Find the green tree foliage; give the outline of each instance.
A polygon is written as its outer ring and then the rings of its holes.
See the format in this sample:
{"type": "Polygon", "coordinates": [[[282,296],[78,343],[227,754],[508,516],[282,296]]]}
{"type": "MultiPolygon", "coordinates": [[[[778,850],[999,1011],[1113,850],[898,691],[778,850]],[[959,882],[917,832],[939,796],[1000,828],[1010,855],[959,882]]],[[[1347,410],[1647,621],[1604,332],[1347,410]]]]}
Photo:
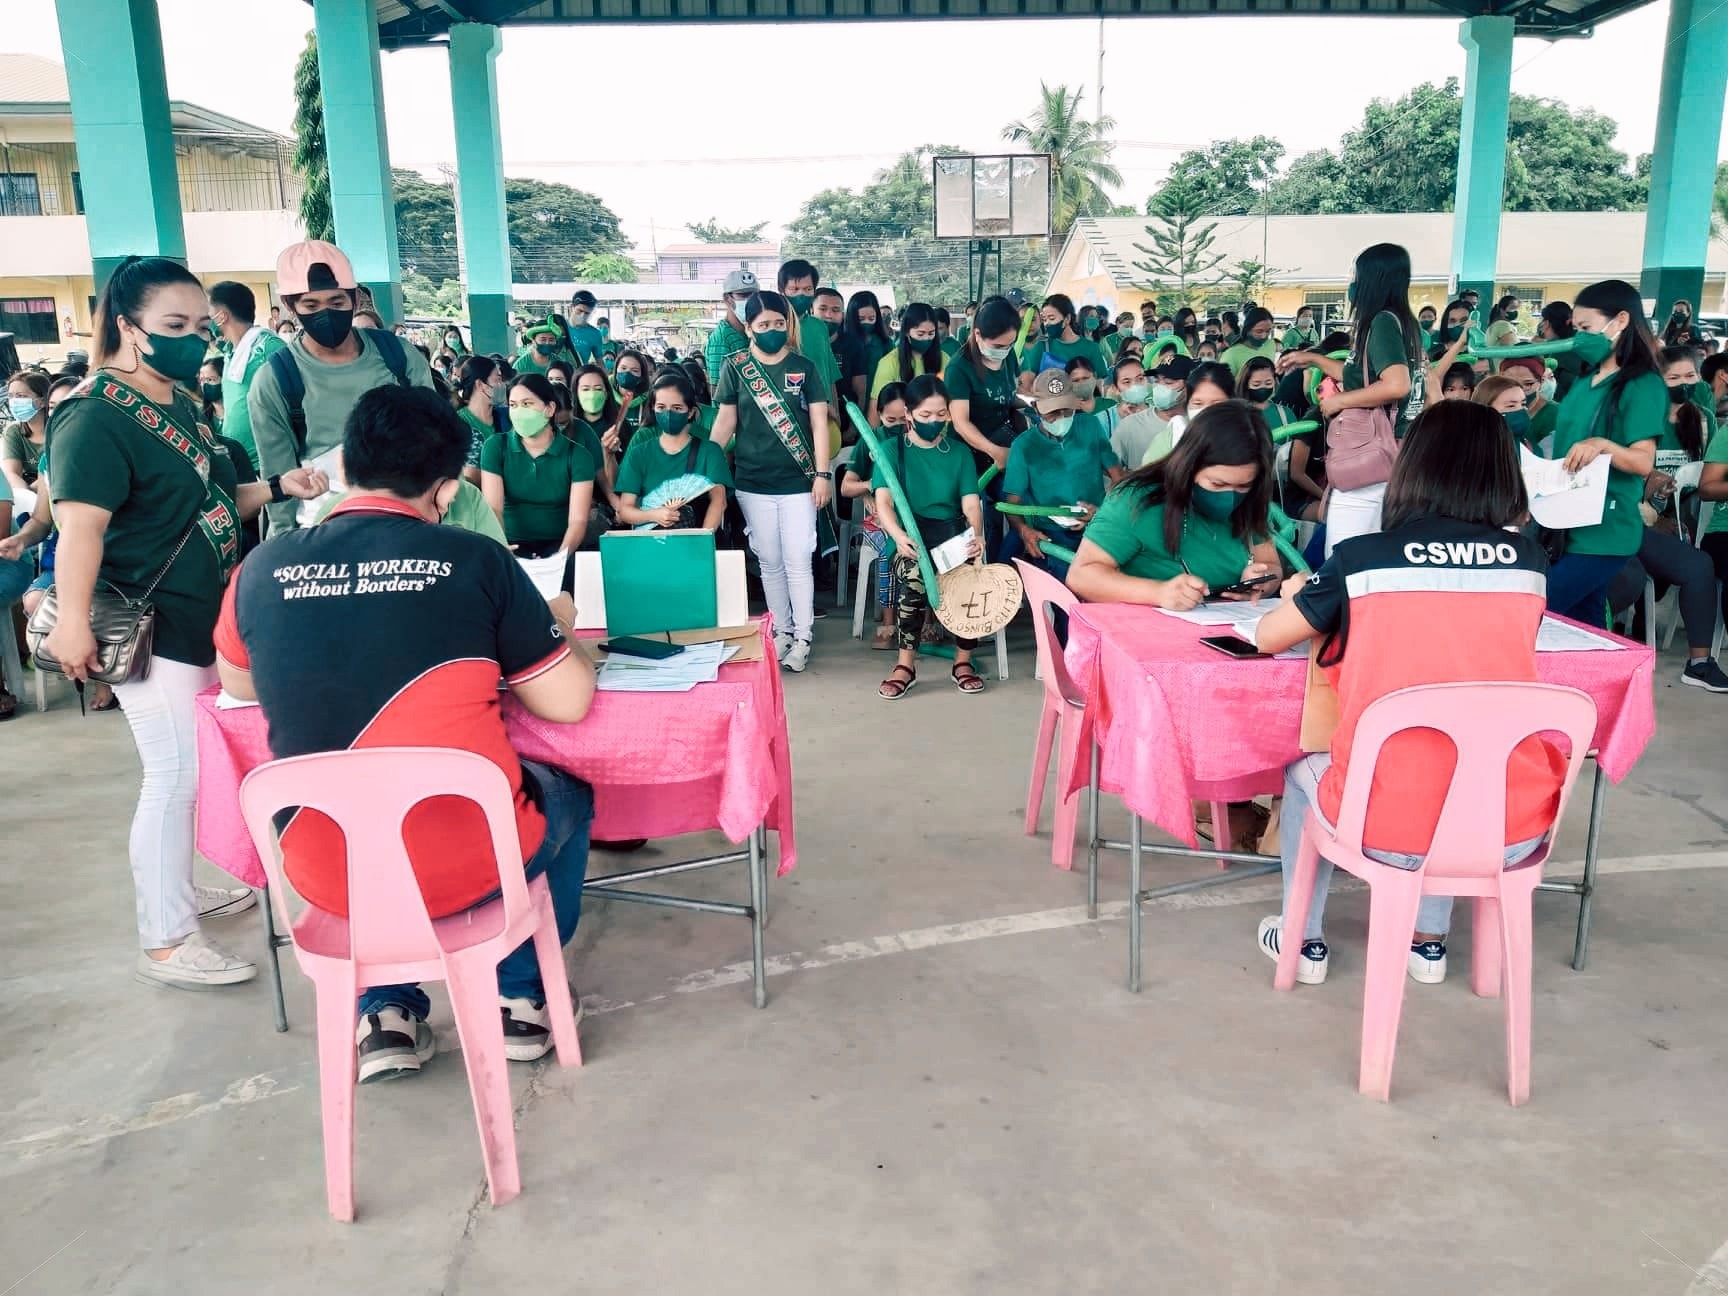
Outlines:
{"type": "Polygon", "coordinates": [[[1728,244],[1728,161],[1718,165],[1712,205],[1712,227],[1714,236],[1728,244]]]}
{"type": "Polygon", "coordinates": [[[1204,220],[1209,213],[1199,191],[1183,178],[1165,184],[1148,212],[1156,220],[1145,227],[1151,245],[1135,242],[1135,248],[1146,255],[1146,260],[1131,263],[1145,276],[1144,285],[1159,297],[1160,309],[1167,311],[1182,306],[1199,306],[1209,291],[1226,281],[1227,275],[1219,269],[1226,255],[1212,250],[1217,223],[1204,220]]]}
{"type": "Polygon", "coordinates": [[[1121,175],[1111,162],[1114,145],[1109,137],[1116,124],[1111,117],[1087,118],[1081,112],[1084,90],[1069,91],[1066,86],[1050,87],[1041,83],[1039,102],[1030,116],[1010,123],[1002,132],[1004,140],[1023,145],[1029,152],[1050,154],[1053,198],[1050,255],[1053,262],[1073,222],[1081,216],[1108,214],[1113,205],[1107,190],[1122,183],[1121,175]]]}
{"type": "Polygon", "coordinates": [[[456,279],[459,271],[454,205],[450,184],[429,181],[413,170],[393,168],[392,185],[396,219],[400,262],[404,273],[404,292],[409,275],[416,273],[433,280],[456,279]]]}
{"type": "Polygon", "coordinates": [[[590,283],[637,283],[638,274],[636,265],[626,254],[615,252],[596,252],[586,255],[576,266],[575,271],[577,280],[590,283]]]}
{"type": "MultiPolygon", "coordinates": [[[[787,226],[782,255],[810,259],[822,273],[823,282],[891,286],[901,302],[920,301],[952,306],[968,298],[968,256],[966,243],[935,240],[931,157],[971,152],[951,146],[927,145],[903,155],[859,190],[840,188],[823,190],[804,202],[797,217],[787,226]]],[[[1039,240],[1003,240],[1003,285],[1036,293],[1047,273],[1039,240]]],[[[992,262],[989,289],[994,290],[994,266],[992,262]]]]}
{"type": "MultiPolygon", "coordinates": [[[[530,179],[506,179],[505,186],[513,276],[520,282],[559,282],[578,277],[577,266],[589,255],[625,252],[628,246],[616,215],[597,196],[565,185],[530,179]]],[[[448,182],[427,180],[413,171],[395,169],[392,175],[400,258],[405,272],[413,269],[435,281],[458,276],[456,220],[452,189],[448,182]]]]}
{"type": "Polygon", "coordinates": [[[309,238],[333,241],[335,236],[330,194],[330,183],[324,127],[322,92],[315,34],[308,33],[306,44],[297,61],[293,83],[296,107],[292,124],[297,138],[291,165],[304,184],[300,205],[300,216],[309,238]]]}
{"type": "Polygon", "coordinates": [[[1176,160],[1160,188],[1147,201],[1145,214],[1152,215],[1164,189],[1175,183],[1184,186],[1207,216],[1229,216],[1261,211],[1263,188],[1276,175],[1278,162],[1287,151],[1281,141],[1261,134],[1248,139],[1215,140],[1207,149],[1186,151],[1176,160]]]}
{"type": "Polygon", "coordinates": [[[404,270],[402,281],[404,312],[408,318],[452,320],[466,318],[466,305],[463,286],[459,280],[451,277],[437,282],[423,275],[404,270]]]}
{"type": "Polygon", "coordinates": [[[703,221],[690,223],[688,227],[692,236],[700,242],[718,244],[751,244],[759,240],[768,222],[760,222],[750,226],[728,227],[720,225],[716,217],[703,221]]]}
{"type": "MultiPolygon", "coordinates": [[[[1271,211],[1283,214],[1451,211],[1455,194],[1462,97],[1456,77],[1439,84],[1424,83],[1396,101],[1375,100],[1368,105],[1361,125],[1345,134],[1338,151],[1303,154],[1270,188],[1271,211]]],[[[1591,109],[1575,110],[1556,100],[1512,95],[1509,116],[1505,210],[1630,210],[1643,205],[1649,184],[1613,144],[1615,121],[1591,109]]]]}

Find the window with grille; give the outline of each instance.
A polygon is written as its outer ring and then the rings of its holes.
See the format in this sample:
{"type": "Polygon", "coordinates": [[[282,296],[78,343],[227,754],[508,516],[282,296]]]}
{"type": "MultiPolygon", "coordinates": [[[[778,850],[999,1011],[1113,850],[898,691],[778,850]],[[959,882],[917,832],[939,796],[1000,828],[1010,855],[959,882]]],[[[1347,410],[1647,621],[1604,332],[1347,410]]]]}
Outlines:
{"type": "Polygon", "coordinates": [[[700,263],[697,259],[683,260],[681,273],[684,280],[693,281],[699,277],[700,263]]]}
{"type": "Polygon", "coordinates": [[[24,173],[0,172],[0,216],[27,216],[43,214],[39,178],[35,172],[24,173]]]}
{"type": "Polygon", "coordinates": [[[0,332],[13,333],[17,342],[25,344],[54,344],[61,340],[54,299],[50,297],[34,298],[0,298],[0,332]]]}

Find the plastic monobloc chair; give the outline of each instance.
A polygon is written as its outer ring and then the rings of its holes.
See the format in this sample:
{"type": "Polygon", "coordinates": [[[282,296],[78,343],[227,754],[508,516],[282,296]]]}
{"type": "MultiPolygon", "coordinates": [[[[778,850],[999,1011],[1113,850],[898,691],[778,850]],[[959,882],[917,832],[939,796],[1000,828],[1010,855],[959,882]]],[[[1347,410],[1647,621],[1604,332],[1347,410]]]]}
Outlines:
{"type": "Polygon", "coordinates": [[[1084,695],[1068,674],[1061,646],[1057,641],[1050,609],[1070,615],[1081,601],[1056,577],[1020,559],[1015,560],[1032,613],[1039,674],[1043,684],[1043,700],[1027,795],[1025,833],[1036,836],[1053,744],[1057,750],[1056,787],[1051,862],[1061,869],[1071,869],[1080,793],[1069,793],[1078,758],[1084,695]]]}
{"type": "Polygon", "coordinates": [[[878,558],[874,549],[861,542],[858,553],[858,564],[851,637],[861,640],[867,615],[875,610],[875,602],[870,590],[870,584],[878,558]]]}
{"type": "MultiPolygon", "coordinates": [[[[1284,920],[1285,931],[1304,931],[1321,857],[1364,880],[1371,888],[1359,1081],[1360,1092],[1388,1101],[1410,944],[1422,895],[1470,896],[1474,899],[1472,986],[1477,996],[1494,997],[1504,989],[1509,1098],[1514,1106],[1528,1100],[1530,1085],[1532,977],[1532,901],[1568,799],[1593,738],[1597,715],[1592,698],[1577,689],[1530,683],[1451,683],[1403,689],[1379,698],[1364,711],[1357,725],[1336,828],[1309,808],[1284,920]],[[1375,766],[1386,741],[1408,730],[1434,730],[1448,737],[1456,753],[1456,763],[1430,848],[1421,866],[1408,871],[1364,856],[1362,838],[1375,766]],[[1545,839],[1531,856],[1510,868],[1505,865],[1506,779],[1510,755],[1527,737],[1558,732],[1569,744],[1567,769],[1545,839]]],[[[1302,941],[1284,940],[1273,985],[1281,991],[1294,988],[1302,941]]]]}
{"type": "Polygon", "coordinates": [[[581,1065],[579,1039],[548,885],[543,875],[526,881],[509,781],[494,763],[471,752],[436,748],[375,748],[309,755],[267,763],[248,774],[239,791],[242,811],[268,877],[280,929],[290,933],[301,970],[314,982],[328,1207],[333,1218],[353,1220],[353,1154],[356,1000],[364,987],[439,979],[446,980],[471,1090],[492,1202],[501,1206],[520,1193],[511,1096],[496,984],[498,962],[532,936],[544,982],[550,1025],[560,1065],[581,1065]],[[500,881],[500,899],[439,920],[429,917],[403,842],[402,822],[414,807],[430,798],[449,796],[473,801],[485,813],[500,881]],[[346,840],[349,914],[346,920],[309,905],[292,921],[285,904],[286,886],[274,839],[273,816],[290,806],[318,810],[336,822],[346,840]]]}

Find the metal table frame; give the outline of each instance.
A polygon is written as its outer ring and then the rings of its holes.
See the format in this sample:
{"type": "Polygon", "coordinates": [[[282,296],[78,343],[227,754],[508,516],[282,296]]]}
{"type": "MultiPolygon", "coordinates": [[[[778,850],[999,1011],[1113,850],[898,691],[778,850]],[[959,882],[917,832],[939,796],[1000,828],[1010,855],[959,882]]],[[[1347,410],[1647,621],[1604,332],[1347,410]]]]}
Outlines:
{"type": "MultiPolygon", "coordinates": [[[[1090,918],[1097,918],[1099,887],[1098,873],[1099,853],[1103,850],[1124,851],[1130,858],[1128,929],[1128,989],[1137,994],[1141,988],[1142,938],[1142,904],[1164,897],[1234,883],[1282,871],[1279,858],[1256,853],[1144,844],[1142,818],[1130,809],[1130,836],[1127,842],[1103,838],[1100,833],[1100,757],[1097,734],[1093,732],[1089,750],[1087,911],[1090,918]],[[1143,888],[1143,855],[1148,854],[1214,860],[1247,866],[1150,889],[1143,888]]],[[[1595,751],[1588,753],[1595,766],[1582,877],[1576,881],[1543,880],[1537,889],[1579,896],[1579,913],[1572,968],[1581,972],[1586,964],[1603,813],[1605,778],[1595,751]]]]}
{"type": "MultiPolygon", "coordinates": [[[[692,911],[749,918],[751,926],[751,954],[755,1008],[764,1008],[767,1002],[764,939],[768,918],[767,827],[765,822],[751,831],[745,848],[717,855],[623,871],[585,880],[583,890],[585,896],[692,911]],[[741,904],[626,890],[621,887],[661,877],[704,870],[738,863],[746,863],[750,903],[741,904]]],[[[291,936],[276,931],[268,886],[258,888],[273,993],[275,1030],[280,1033],[288,1031],[279,950],[293,945],[291,936]]]]}

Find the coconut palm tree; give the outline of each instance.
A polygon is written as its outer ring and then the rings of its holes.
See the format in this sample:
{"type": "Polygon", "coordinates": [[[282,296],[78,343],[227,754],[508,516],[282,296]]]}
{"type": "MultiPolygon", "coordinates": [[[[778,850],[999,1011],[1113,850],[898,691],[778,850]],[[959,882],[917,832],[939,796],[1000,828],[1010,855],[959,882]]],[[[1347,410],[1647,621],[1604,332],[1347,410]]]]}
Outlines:
{"type": "Polygon", "coordinates": [[[1025,145],[1029,152],[1050,154],[1052,187],[1052,232],[1049,255],[1053,265],[1070,227],[1079,216],[1105,211],[1112,207],[1105,188],[1122,184],[1121,173],[1110,163],[1114,147],[1109,137],[1116,123],[1109,117],[1084,118],[1080,113],[1084,90],[1071,91],[1065,86],[1050,87],[1041,83],[1039,104],[1028,118],[1014,121],[1002,130],[1005,141],[1025,145]]]}

